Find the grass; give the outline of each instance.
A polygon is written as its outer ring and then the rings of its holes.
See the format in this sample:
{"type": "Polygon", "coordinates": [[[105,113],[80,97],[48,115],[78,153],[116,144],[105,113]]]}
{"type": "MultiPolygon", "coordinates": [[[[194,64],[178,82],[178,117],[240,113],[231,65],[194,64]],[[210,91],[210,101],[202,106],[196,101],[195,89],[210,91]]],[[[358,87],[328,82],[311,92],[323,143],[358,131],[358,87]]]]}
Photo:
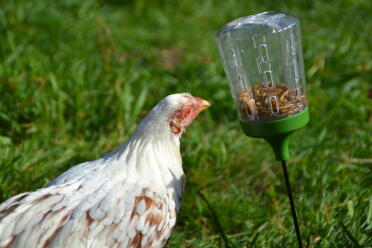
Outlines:
{"type": "Polygon", "coordinates": [[[243,136],[238,124],[235,111],[214,41],[217,30],[229,21],[241,16],[271,10],[290,12],[300,17],[302,22],[303,46],[311,115],[311,125],[293,135],[290,149],[293,156],[288,165],[303,236],[309,247],[372,247],[372,100],[367,98],[372,72],[371,26],[370,15],[372,8],[369,0],[311,1],[249,1],[219,0],[194,1],[180,0],[139,1],[99,0],[33,1],[19,0],[0,2],[0,195],[1,201],[20,192],[38,189],[74,164],[95,159],[119,145],[127,138],[147,111],[164,96],[176,92],[190,92],[213,102],[213,107],[198,118],[182,137],[182,153],[188,181],[184,201],[176,228],[168,247],[220,247],[224,244],[213,214],[197,192],[203,192],[233,247],[296,247],[296,240],[279,163],[275,162],[269,147],[264,141],[243,136]]]}

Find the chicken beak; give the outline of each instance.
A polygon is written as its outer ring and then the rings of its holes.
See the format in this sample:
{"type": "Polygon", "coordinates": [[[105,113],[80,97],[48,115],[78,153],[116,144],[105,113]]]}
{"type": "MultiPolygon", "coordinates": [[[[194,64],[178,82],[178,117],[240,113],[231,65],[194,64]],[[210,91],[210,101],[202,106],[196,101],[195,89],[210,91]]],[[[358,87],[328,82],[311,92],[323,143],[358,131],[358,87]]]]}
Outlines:
{"type": "Polygon", "coordinates": [[[200,106],[199,108],[200,112],[205,110],[211,106],[211,104],[207,101],[203,99],[201,99],[200,102],[200,106]]]}

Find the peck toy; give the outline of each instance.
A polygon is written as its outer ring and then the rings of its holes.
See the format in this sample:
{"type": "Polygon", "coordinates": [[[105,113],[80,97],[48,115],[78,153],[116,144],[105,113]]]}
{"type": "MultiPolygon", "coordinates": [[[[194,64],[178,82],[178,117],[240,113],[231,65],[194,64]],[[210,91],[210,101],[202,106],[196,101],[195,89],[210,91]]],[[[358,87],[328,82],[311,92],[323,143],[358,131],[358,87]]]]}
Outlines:
{"type": "Polygon", "coordinates": [[[289,136],[295,131],[305,126],[309,121],[308,103],[306,95],[300,26],[299,20],[293,15],[275,12],[266,12],[236,19],[227,24],[218,32],[216,39],[219,51],[228,80],[231,92],[237,108],[240,121],[243,131],[248,136],[258,138],[264,138],[271,146],[275,154],[276,160],[281,161],[293,219],[299,247],[302,248],[301,236],[287,171],[286,162],[290,157],[288,148],[289,136]]]}

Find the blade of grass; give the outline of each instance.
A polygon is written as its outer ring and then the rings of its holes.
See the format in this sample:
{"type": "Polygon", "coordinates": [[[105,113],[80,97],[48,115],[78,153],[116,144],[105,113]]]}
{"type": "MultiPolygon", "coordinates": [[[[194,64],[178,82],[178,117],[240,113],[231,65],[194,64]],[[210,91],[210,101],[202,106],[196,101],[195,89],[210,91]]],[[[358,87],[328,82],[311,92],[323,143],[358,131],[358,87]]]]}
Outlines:
{"type": "Polygon", "coordinates": [[[260,233],[256,233],[256,234],[253,238],[253,240],[245,247],[250,248],[254,248],[254,247],[259,235],[260,235],[260,233]]]}
{"type": "Polygon", "coordinates": [[[216,227],[221,237],[224,242],[226,248],[232,248],[228,239],[220,223],[217,215],[215,211],[209,202],[203,194],[199,191],[197,193],[200,198],[205,202],[211,214],[216,227]]]}
{"type": "Polygon", "coordinates": [[[360,245],[356,239],[347,228],[342,222],[341,224],[340,224],[343,230],[351,241],[352,241],[353,244],[357,246],[355,247],[362,248],[362,246],[360,245]]]}

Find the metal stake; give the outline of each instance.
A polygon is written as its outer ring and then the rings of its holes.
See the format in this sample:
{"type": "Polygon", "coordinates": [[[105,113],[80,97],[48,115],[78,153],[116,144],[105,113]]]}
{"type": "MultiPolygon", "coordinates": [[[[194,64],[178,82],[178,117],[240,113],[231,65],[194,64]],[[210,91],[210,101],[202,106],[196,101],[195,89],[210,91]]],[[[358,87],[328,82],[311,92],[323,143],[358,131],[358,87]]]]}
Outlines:
{"type": "Polygon", "coordinates": [[[293,198],[291,189],[289,179],[288,173],[286,165],[286,160],[282,160],[282,167],[285,181],[288,195],[288,198],[290,203],[291,211],[295,228],[298,243],[298,247],[301,248],[303,248],[302,243],[301,235],[297,217],[296,211],[293,198]]]}

